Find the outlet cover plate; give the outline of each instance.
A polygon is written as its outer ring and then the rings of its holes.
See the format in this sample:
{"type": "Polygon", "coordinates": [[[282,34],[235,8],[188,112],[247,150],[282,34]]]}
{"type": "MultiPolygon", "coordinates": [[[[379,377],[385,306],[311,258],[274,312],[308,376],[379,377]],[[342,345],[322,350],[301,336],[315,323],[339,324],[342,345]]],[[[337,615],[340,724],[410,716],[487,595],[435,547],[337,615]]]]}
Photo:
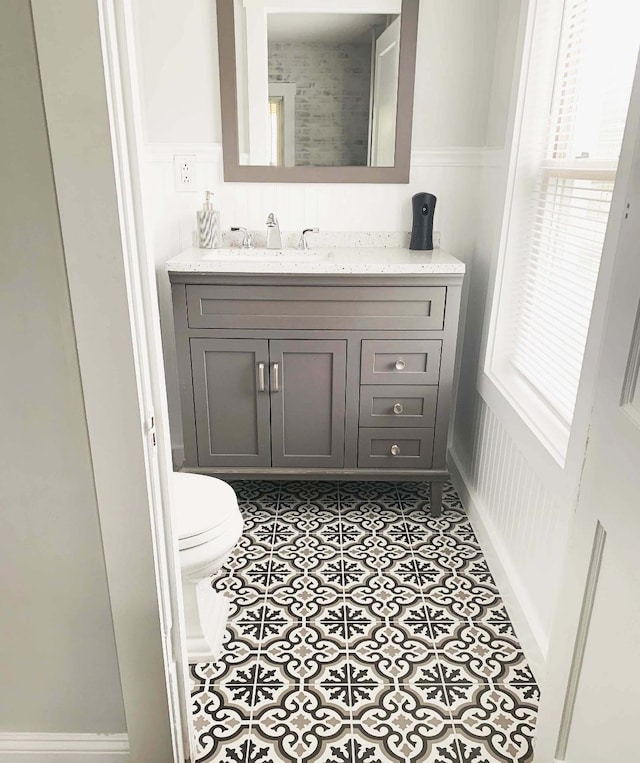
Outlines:
{"type": "Polygon", "coordinates": [[[173,155],[174,177],[174,183],[175,191],[180,192],[195,192],[197,187],[196,184],[196,155],[190,154],[173,155]]]}

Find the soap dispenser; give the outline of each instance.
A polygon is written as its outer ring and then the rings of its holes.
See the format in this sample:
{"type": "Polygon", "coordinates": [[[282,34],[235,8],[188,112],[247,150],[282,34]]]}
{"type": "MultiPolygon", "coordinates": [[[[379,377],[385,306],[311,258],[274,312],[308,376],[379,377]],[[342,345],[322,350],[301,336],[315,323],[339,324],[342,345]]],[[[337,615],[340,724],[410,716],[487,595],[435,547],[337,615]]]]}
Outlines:
{"type": "Polygon", "coordinates": [[[200,248],[217,248],[219,245],[220,225],[219,220],[219,212],[213,208],[211,200],[213,193],[207,190],[205,200],[202,210],[197,211],[198,239],[200,248]]]}

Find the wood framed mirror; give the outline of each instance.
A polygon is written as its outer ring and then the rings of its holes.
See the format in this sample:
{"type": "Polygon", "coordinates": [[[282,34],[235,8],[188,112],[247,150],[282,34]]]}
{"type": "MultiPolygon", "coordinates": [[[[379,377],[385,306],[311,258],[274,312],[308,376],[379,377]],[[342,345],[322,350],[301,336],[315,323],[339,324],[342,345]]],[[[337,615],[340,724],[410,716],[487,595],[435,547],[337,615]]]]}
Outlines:
{"type": "Polygon", "coordinates": [[[234,182],[375,183],[409,183],[409,177],[419,0],[318,0],[314,3],[297,0],[217,0],[224,180],[234,182]]]}

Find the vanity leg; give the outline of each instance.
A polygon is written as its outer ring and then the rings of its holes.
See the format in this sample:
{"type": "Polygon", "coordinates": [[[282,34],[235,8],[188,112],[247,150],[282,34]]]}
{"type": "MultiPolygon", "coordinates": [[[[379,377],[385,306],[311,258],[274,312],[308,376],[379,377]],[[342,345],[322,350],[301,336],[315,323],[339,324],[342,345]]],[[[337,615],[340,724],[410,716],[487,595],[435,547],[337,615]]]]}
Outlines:
{"type": "Polygon", "coordinates": [[[442,510],[442,505],[443,483],[439,481],[432,481],[430,495],[431,499],[430,508],[430,516],[436,518],[441,516],[442,510]]]}

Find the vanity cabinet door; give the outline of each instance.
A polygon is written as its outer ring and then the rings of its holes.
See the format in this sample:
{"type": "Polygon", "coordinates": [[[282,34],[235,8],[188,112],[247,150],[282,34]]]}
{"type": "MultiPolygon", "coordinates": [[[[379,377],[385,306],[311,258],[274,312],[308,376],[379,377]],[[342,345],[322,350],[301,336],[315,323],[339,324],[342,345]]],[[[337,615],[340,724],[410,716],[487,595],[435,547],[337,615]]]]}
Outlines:
{"type": "Polygon", "coordinates": [[[196,431],[198,466],[260,467],[271,465],[269,419],[268,340],[190,338],[196,431]]]}
{"type": "Polygon", "coordinates": [[[339,468],[344,466],[346,368],[346,340],[298,340],[270,340],[271,425],[272,429],[272,463],[273,467],[310,468],[339,468]]]}

